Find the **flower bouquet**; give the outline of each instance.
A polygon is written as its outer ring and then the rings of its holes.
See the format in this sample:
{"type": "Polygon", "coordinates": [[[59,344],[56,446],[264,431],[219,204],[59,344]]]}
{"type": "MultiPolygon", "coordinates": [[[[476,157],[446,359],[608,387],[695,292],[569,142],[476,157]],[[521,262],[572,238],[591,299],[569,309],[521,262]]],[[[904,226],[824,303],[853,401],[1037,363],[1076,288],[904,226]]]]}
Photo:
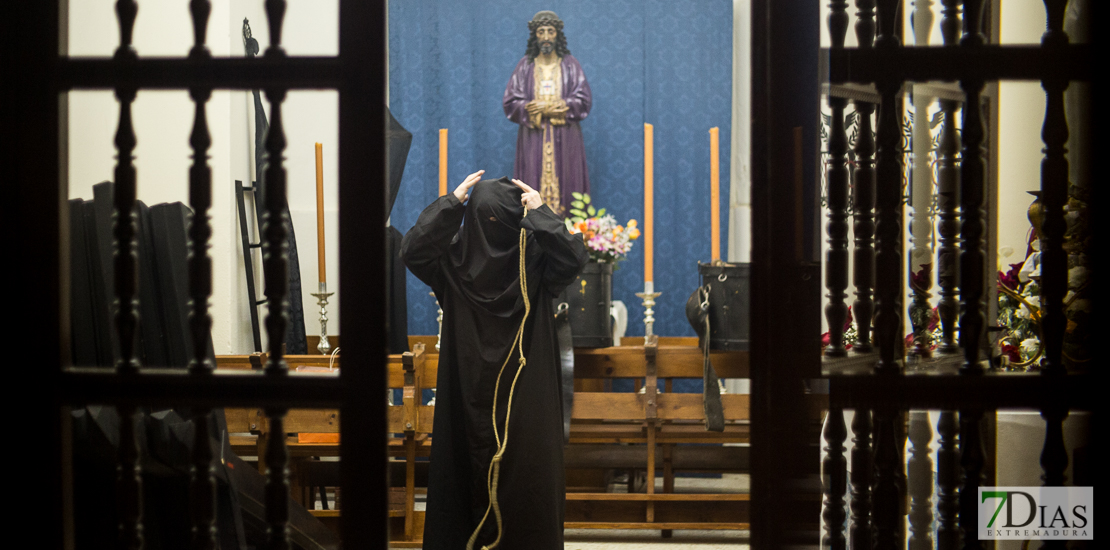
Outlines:
{"type": "Polygon", "coordinates": [[[1037,281],[1021,274],[1023,263],[1010,264],[1009,272],[1003,273],[999,271],[997,284],[999,292],[998,323],[1003,330],[1000,345],[1001,354],[1006,357],[1010,367],[1017,368],[1025,368],[1037,365],[1042,353],[1040,338],[1040,321],[1041,315],[1039,299],[1040,289],[1037,281]]]}
{"type": "Polygon", "coordinates": [[[606,213],[605,208],[595,209],[588,194],[574,192],[572,195],[574,199],[571,203],[570,216],[565,221],[568,230],[573,234],[582,234],[592,261],[612,263],[615,269],[619,261],[624,259],[632,248],[632,242],[641,235],[635,219],[629,220],[625,226],[618,224],[614,216],[606,213]]]}

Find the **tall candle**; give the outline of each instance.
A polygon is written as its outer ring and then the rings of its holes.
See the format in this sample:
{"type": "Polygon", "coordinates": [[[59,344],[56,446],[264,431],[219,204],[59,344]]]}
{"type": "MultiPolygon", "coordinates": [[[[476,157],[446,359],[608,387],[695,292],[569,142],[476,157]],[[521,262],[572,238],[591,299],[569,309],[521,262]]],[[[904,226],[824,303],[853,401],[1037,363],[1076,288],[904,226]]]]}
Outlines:
{"type": "Polygon", "coordinates": [[[324,284],[326,280],[325,247],[324,214],[323,191],[323,170],[322,147],[321,143],[315,143],[316,169],[316,189],[317,213],[318,266],[319,283],[324,284]]]}
{"type": "Polygon", "coordinates": [[[653,283],[653,209],[654,205],[653,196],[654,175],[653,162],[653,125],[645,123],[644,128],[644,230],[645,264],[645,273],[644,277],[645,285],[653,283]]]}
{"type": "Polygon", "coordinates": [[[448,133],[448,129],[439,129],[439,196],[443,196],[447,194],[447,159],[448,133]]]}
{"type": "Polygon", "coordinates": [[[711,261],[716,262],[720,260],[720,188],[719,143],[719,127],[714,127],[709,130],[710,138],[710,166],[711,192],[710,196],[711,230],[711,261]]]}

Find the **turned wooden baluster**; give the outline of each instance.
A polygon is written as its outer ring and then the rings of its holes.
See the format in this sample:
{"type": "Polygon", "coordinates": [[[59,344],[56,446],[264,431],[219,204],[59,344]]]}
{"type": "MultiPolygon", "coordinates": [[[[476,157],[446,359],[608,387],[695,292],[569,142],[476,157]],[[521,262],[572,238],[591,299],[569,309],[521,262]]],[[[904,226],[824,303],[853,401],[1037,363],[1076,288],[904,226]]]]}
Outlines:
{"type": "MultiPolygon", "coordinates": [[[[858,352],[869,352],[873,349],[871,343],[872,321],[874,310],[873,292],[875,256],[873,241],[875,227],[873,217],[875,202],[875,174],[874,163],[875,145],[871,118],[875,109],[875,104],[857,100],[853,102],[857,116],[857,135],[855,147],[856,164],[853,173],[853,189],[852,206],[854,242],[853,253],[853,283],[856,298],[853,303],[853,315],[857,330],[857,337],[853,348],[858,352]]],[[[855,30],[860,49],[872,48],[875,33],[874,12],[874,0],[856,0],[857,18],[855,30]]]]}
{"type": "MultiPolygon", "coordinates": [[[[268,308],[266,324],[270,347],[264,371],[267,376],[279,377],[288,376],[288,367],[284,358],[284,342],[288,321],[289,287],[288,272],[288,230],[290,222],[286,213],[287,189],[287,175],[283,163],[283,152],[287,144],[283,125],[282,104],[287,92],[284,88],[266,88],[265,93],[271,105],[271,117],[265,145],[268,161],[265,177],[266,184],[265,207],[262,224],[264,277],[267,290],[268,308]]],[[[268,408],[264,411],[268,419],[270,437],[267,442],[265,461],[266,470],[265,501],[267,532],[266,550],[287,550],[291,547],[289,538],[288,511],[290,486],[284,420],[287,410],[280,408],[268,408]]],[[[266,0],[265,7],[272,41],[266,52],[267,57],[282,57],[286,54],[280,45],[282,25],[286,4],[283,0],[266,0]]]]}
{"type": "MultiPolygon", "coordinates": [[[[1064,333],[1067,322],[1063,301],[1067,292],[1068,282],[1067,254],[1062,247],[1066,226],[1064,215],[1069,179],[1069,167],[1066,145],[1069,133],[1065,112],[1064,93],[1068,86],[1066,77],[1052,77],[1041,81],[1046,94],[1046,107],[1042,133],[1044,157],[1041,164],[1041,198],[1044,208],[1044,221],[1038,230],[1041,254],[1041,312],[1042,344],[1044,348],[1044,368],[1046,374],[1063,374],[1065,370],[1062,351],[1064,333]]],[[[1068,45],[1069,39],[1063,28],[1064,10],[1067,3],[1063,0],[1045,0],[1048,27],[1042,38],[1042,49],[1052,52],[1060,50],[1068,45]]]]}
{"type": "MultiPolygon", "coordinates": [[[[208,214],[212,203],[211,175],[207,151],[212,146],[206,118],[206,104],[211,96],[211,89],[197,87],[189,91],[195,106],[195,117],[190,142],[193,152],[193,163],[189,170],[190,203],[193,213],[189,228],[189,265],[190,323],[192,350],[189,371],[191,375],[201,377],[210,375],[213,368],[209,354],[209,346],[212,322],[209,310],[212,272],[211,259],[208,251],[212,232],[208,214]]],[[[220,438],[221,434],[211,432],[211,409],[201,407],[195,409],[192,418],[195,427],[191,469],[191,498],[192,548],[199,550],[215,550],[218,546],[216,519],[216,471],[212,438],[220,438]]],[[[195,43],[189,54],[191,58],[200,59],[211,57],[204,40],[211,7],[207,0],[192,0],[189,5],[194,27],[195,43]]]]}
{"type": "Polygon", "coordinates": [[[847,435],[842,408],[834,408],[829,410],[823,434],[827,445],[825,449],[826,455],[822,463],[825,499],[823,505],[822,517],[825,523],[825,534],[823,538],[823,546],[835,550],[846,550],[846,542],[844,531],[846,517],[844,496],[846,491],[847,465],[844,455],[845,449],[843,445],[847,435]]]}
{"type": "Polygon", "coordinates": [[[957,46],[960,35],[961,24],[960,11],[960,0],[940,0],[943,6],[940,27],[944,45],[947,46],[957,46]]]}
{"type": "Polygon", "coordinates": [[[962,470],[961,484],[958,497],[959,522],[963,550],[981,550],[983,546],[977,535],[978,505],[978,489],[981,485],[985,454],[982,441],[981,426],[984,411],[977,409],[964,409],[959,412],[960,434],[960,463],[962,470]]]}
{"type": "Polygon", "coordinates": [[[871,550],[872,545],[871,526],[871,484],[872,480],[871,433],[872,429],[871,412],[865,409],[856,409],[851,426],[853,434],[853,448],[850,454],[851,462],[851,498],[850,502],[851,520],[850,541],[852,550],[871,550]]]}
{"type": "MultiPolygon", "coordinates": [[[[847,148],[848,142],[844,124],[844,111],[847,99],[832,96],[831,92],[827,100],[831,110],[831,126],[828,140],[829,160],[826,167],[828,203],[828,223],[827,228],[829,248],[826,258],[826,285],[828,302],[825,307],[825,313],[829,328],[830,342],[825,351],[826,356],[845,356],[844,325],[849,311],[845,302],[848,279],[848,201],[849,189],[847,163],[847,148]]],[[[832,0],[829,5],[831,11],[828,17],[828,25],[833,49],[843,49],[848,23],[847,4],[846,0],[832,0]]]]}
{"type": "MultiPolygon", "coordinates": [[[[984,83],[983,79],[971,76],[960,82],[966,97],[963,112],[960,184],[960,228],[961,250],[959,262],[960,309],[959,340],[964,353],[963,373],[982,373],[982,367],[979,363],[981,338],[984,330],[984,262],[983,239],[985,227],[983,207],[985,190],[984,165],[981,149],[985,134],[980,98],[984,83]]],[[[959,47],[969,50],[980,48],[986,42],[979,30],[982,11],[982,0],[964,0],[964,32],[959,47]]]]}
{"type": "MultiPolygon", "coordinates": [[[[1041,169],[1041,198],[1044,205],[1044,220],[1039,231],[1041,255],[1041,282],[1042,342],[1044,349],[1044,376],[1056,377],[1066,375],[1066,369],[1063,359],[1063,338],[1067,321],[1063,302],[1068,286],[1067,255],[1062,246],[1066,229],[1063,209],[1066,202],[1069,173],[1066,144],[1070,134],[1065,113],[1064,93],[1069,83],[1066,78],[1053,77],[1041,81],[1046,94],[1046,109],[1042,135],[1045,146],[1041,169]]],[[[1064,407],[1048,407],[1041,412],[1045,422],[1045,438],[1040,461],[1044,473],[1042,477],[1044,486],[1063,486],[1066,480],[1065,471],[1069,462],[1063,435],[1063,422],[1069,414],[1064,407]]],[[[1049,51],[1058,51],[1067,46],[1071,40],[1063,29],[1066,0],[1045,0],[1048,27],[1042,38],[1041,47],[1049,51]]],[[[1066,540],[1048,540],[1041,544],[1040,549],[1065,549],[1066,540]]]]}
{"type": "Polygon", "coordinates": [[[282,32],[286,6],[286,0],[265,0],[264,7],[266,11],[267,18],[270,35],[270,44],[265,53],[266,56],[271,56],[284,57],[286,53],[281,45],[282,32]]]}
{"type": "MultiPolygon", "coordinates": [[[[959,310],[958,290],[959,252],[959,223],[957,209],[959,198],[959,174],[957,124],[956,114],[959,109],[959,102],[952,100],[939,100],[943,115],[940,142],[938,148],[938,195],[937,199],[939,247],[937,257],[938,264],[937,269],[940,299],[938,305],[938,311],[942,333],[941,341],[938,345],[938,351],[947,354],[954,354],[960,350],[956,342],[956,326],[959,310]]],[[[959,0],[942,0],[944,7],[942,11],[941,30],[945,46],[953,47],[958,44],[960,27],[959,0]]]]}
{"type": "MultiPolygon", "coordinates": [[[[900,299],[902,244],[901,228],[902,220],[902,185],[901,114],[897,97],[903,82],[896,79],[885,78],[875,84],[881,96],[878,121],[876,177],[876,268],[875,293],[876,311],[874,323],[879,349],[879,360],[875,367],[877,372],[898,372],[901,358],[896,356],[900,346],[901,308],[900,299]]],[[[896,32],[898,0],[880,0],[876,6],[880,33],[875,42],[875,48],[893,51],[902,47],[896,32]]]]}
{"type": "Polygon", "coordinates": [[[902,520],[897,470],[901,462],[898,447],[899,439],[896,424],[900,417],[898,411],[889,408],[875,409],[875,435],[873,507],[872,515],[874,543],[874,550],[892,550],[898,547],[902,520]]]}
{"type": "MultiPolygon", "coordinates": [[[[191,375],[202,377],[211,375],[213,367],[209,353],[209,346],[212,321],[208,309],[211,292],[211,259],[208,252],[211,229],[208,212],[211,206],[211,170],[207,163],[207,151],[212,142],[206,125],[205,106],[211,94],[211,90],[198,88],[190,91],[196,106],[196,117],[190,142],[194,150],[194,163],[190,170],[190,204],[194,211],[189,229],[190,250],[189,265],[190,277],[192,356],[189,370],[191,375]]],[[[215,517],[216,513],[215,491],[216,485],[211,438],[221,435],[209,433],[211,410],[203,407],[195,410],[193,417],[195,432],[192,469],[193,548],[214,550],[218,546],[215,517]]]]}
{"type": "Polygon", "coordinates": [[[268,550],[288,550],[292,548],[289,538],[288,513],[290,487],[288,461],[288,452],[285,440],[284,418],[288,410],[268,407],[265,412],[269,425],[269,436],[267,440],[264,460],[266,469],[264,494],[265,504],[266,541],[264,546],[268,550]]]}
{"type": "MultiPolygon", "coordinates": [[[[115,90],[120,109],[118,125],[114,140],[118,153],[114,172],[113,205],[115,254],[114,261],[114,289],[118,307],[115,317],[116,329],[119,345],[119,357],[115,366],[120,375],[133,376],[138,374],[140,364],[136,351],[136,336],[139,322],[137,296],[136,227],[135,210],[137,194],[133,152],[137,143],[132,121],[131,107],[136,95],[135,87],[122,87],[115,90]]],[[[137,409],[132,405],[121,405],[116,408],[120,418],[119,444],[117,457],[118,469],[116,484],[119,517],[118,546],[130,550],[140,549],[144,546],[143,521],[142,474],[139,443],[135,427],[137,409]]],[[[115,53],[115,60],[132,62],[137,56],[131,44],[137,6],[134,1],[120,0],[115,4],[120,31],[120,44],[115,53]]]]}
{"type": "Polygon", "coordinates": [[[959,509],[958,495],[959,481],[959,461],[958,440],[959,426],[956,411],[942,411],[937,425],[938,440],[937,465],[937,550],[956,550],[959,546],[960,535],[957,523],[957,516],[959,509]]]}
{"type": "MultiPolygon", "coordinates": [[[[140,366],[136,350],[138,322],[136,240],[135,208],[137,195],[136,176],[133,153],[137,143],[132,122],[131,106],[136,96],[135,87],[119,87],[114,91],[120,106],[118,125],[114,140],[117,150],[117,162],[114,170],[113,205],[115,254],[114,261],[114,288],[118,307],[115,319],[119,350],[116,368],[121,375],[136,376],[140,366]]],[[[119,515],[118,546],[132,550],[141,549],[144,545],[143,522],[142,474],[139,443],[135,427],[137,408],[132,405],[121,405],[116,408],[120,418],[116,496],[119,515]]],[[[133,0],[118,0],[115,6],[120,32],[120,43],[113,58],[126,64],[138,58],[131,43],[138,6],[133,0]]]]}
{"type": "Polygon", "coordinates": [[[134,26],[138,8],[137,3],[133,0],[117,0],[115,7],[120,33],[120,43],[113,55],[116,60],[133,60],[137,58],[137,54],[132,44],[134,26]]]}
{"type": "MultiPolygon", "coordinates": [[[[284,339],[288,321],[288,277],[287,228],[289,222],[282,205],[286,198],[286,174],[283,164],[282,153],[286,145],[281,110],[281,104],[286,92],[281,89],[267,89],[266,94],[271,104],[271,118],[266,143],[269,160],[266,176],[267,190],[265,196],[266,210],[263,223],[264,244],[263,251],[264,274],[268,298],[268,313],[265,321],[270,345],[265,372],[267,376],[287,376],[288,367],[284,359],[284,339]]],[[[283,423],[285,410],[269,409],[265,412],[270,419],[270,432],[266,460],[266,522],[268,526],[267,550],[285,550],[289,549],[288,515],[289,483],[283,423]]]]}
{"type": "Polygon", "coordinates": [[[938,258],[938,277],[940,300],[938,306],[942,335],[938,348],[941,353],[955,353],[960,350],[956,343],[956,325],[959,309],[958,271],[959,249],[958,241],[959,223],[957,208],[959,193],[959,172],[957,154],[958,142],[956,124],[956,113],[959,107],[958,102],[951,100],[940,100],[943,116],[938,154],[938,196],[937,200],[939,245],[938,258]]]}
{"type": "Polygon", "coordinates": [[[266,173],[267,191],[265,195],[266,210],[263,215],[262,230],[264,236],[263,245],[263,260],[268,302],[268,313],[265,321],[270,344],[266,371],[273,374],[283,373],[288,369],[284,359],[283,343],[288,321],[288,299],[289,287],[286,273],[288,268],[287,235],[289,221],[283,207],[287,192],[286,173],[282,163],[282,153],[286,145],[283,129],[281,104],[286,92],[281,89],[267,89],[266,94],[271,103],[271,118],[266,143],[269,161],[266,173]]]}
{"type": "Polygon", "coordinates": [[[909,439],[912,445],[910,457],[908,461],[908,492],[911,498],[909,517],[911,535],[909,541],[909,550],[932,550],[933,546],[932,526],[933,516],[931,500],[934,486],[933,469],[930,443],[933,436],[928,411],[912,411],[909,417],[909,439]]]}
{"type": "Polygon", "coordinates": [[[115,318],[120,353],[116,366],[120,373],[125,375],[137,373],[140,365],[136,346],[139,317],[137,293],[137,260],[136,201],[137,197],[136,178],[133,152],[137,143],[132,121],[131,107],[136,95],[136,88],[117,88],[115,92],[120,108],[118,125],[114,140],[118,152],[116,165],[114,170],[113,205],[115,253],[114,258],[114,287],[118,308],[115,318]]]}
{"type": "MultiPolygon", "coordinates": [[[[1066,481],[1065,471],[1069,462],[1063,434],[1063,421],[1068,417],[1068,411],[1063,408],[1056,407],[1043,410],[1042,415],[1045,421],[1045,439],[1040,457],[1040,461],[1043,471],[1042,480],[1044,486],[1064,486],[1066,481]]],[[[1065,549],[1067,540],[1048,540],[1041,544],[1040,549],[1065,549]]]]}

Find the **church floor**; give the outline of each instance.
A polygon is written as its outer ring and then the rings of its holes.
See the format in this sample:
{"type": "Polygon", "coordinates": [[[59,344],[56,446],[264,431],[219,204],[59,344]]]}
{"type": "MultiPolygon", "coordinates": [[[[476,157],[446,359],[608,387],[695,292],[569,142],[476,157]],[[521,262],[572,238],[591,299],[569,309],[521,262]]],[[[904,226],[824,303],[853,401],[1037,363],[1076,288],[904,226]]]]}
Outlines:
{"type": "Polygon", "coordinates": [[[659,531],[603,530],[570,529],[564,532],[564,549],[569,550],[628,550],[642,548],[657,550],[686,550],[747,549],[749,545],[749,531],[716,531],[702,530],[674,531],[671,538],[663,539],[659,531]]]}
{"type": "MultiPolygon", "coordinates": [[[[623,530],[569,529],[564,532],[564,549],[569,550],[626,550],[639,549],[662,550],[731,550],[748,549],[750,544],[750,531],[690,530],[675,530],[670,538],[663,539],[659,530],[623,530]]],[[[730,492],[747,493],[750,489],[750,477],[745,474],[724,474],[718,478],[676,477],[675,482],[675,493],[730,492]]],[[[615,482],[610,487],[610,492],[625,492],[626,482],[615,482]]],[[[661,477],[657,478],[656,491],[663,492],[661,477]]],[[[423,495],[418,495],[417,509],[423,509],[423,495]]]]}

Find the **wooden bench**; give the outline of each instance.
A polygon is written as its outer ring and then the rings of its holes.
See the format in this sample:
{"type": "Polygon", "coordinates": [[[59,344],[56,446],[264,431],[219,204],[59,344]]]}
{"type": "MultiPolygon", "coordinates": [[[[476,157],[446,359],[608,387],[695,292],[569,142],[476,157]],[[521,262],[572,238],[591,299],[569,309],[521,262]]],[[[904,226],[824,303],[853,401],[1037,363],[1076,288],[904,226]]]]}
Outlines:
{"type": "MultiPolygon", "coordinates": [[[[434,407],[422,405],[421,396],[425,387],[434,387],[438,355],[424,354],[424,344],[417,342],[413,352],[389,356],[387,363],[387,384],[389,388],[402,390],[402,402],[388,407],[388,424],[391,435],[388,446],[391,461],[404,467],[404,484],[391,490],[390,501],[391,532],[396,540],[391,541],[392,547],[419,547],[423,529],[424,512],[415,510],[416,484],[418,458],[429,457],[434,407]],[[432,380],[433,384],[425,385],[424,380],[432,380]]],[[[339,410],[292,409],[285,416],[286,441],[290,457],[291,489],[294,499],[309,508],[311,513],[338,531],[339,493],[335,510],[311,510],[315,498],[311,491],[318,486],[338,486],[338,462],[313,462],[313,458],[339,456],[338,438],[303,437],[304,434],[340,434],[339,410]]],[[[259,469],[264,469],[262,457],[269,437],[274,437],[261,409],[225,409],[229,433],[251,433],[251,436],[232,436],[232,450],[243,456],[259,456],[259,469]]],[[[217,358],[218,368],[260,368],[266,361],[265,353],[247,356],[221,356],[217,358]]],[[[319,369],[328,367],[330,358],[319,355],[293,355],[285,357],[290,369],[319,369]]]]}
{"type": "MultiPolygon", "coordinates": [[[[666,536],[672,529],[749,529],[749,495],[735,492],[674,493],[675,472],[748,472],[749,396],[745,394],[721,395],[726,422],[724,432],[705,431],[701,393],[672,393],[673,381],[679,378],[701,378],[703,358],[694,338],[654,338],[645,345],[629,338],[619,347],[575,350],[576,390],[570,437],[564,460],[568,468],[644,470],[647,480],[644,493],[608,493],[604,487],[568,487],[566,528],[604,528],[661,529],[666,536]],[[604,391],[600,380],[631,379],[644,393],[604,391]],[[656,469],[662,470],[662,492],[655,491],[656,469]],[[656,391],[657,381],[663,380],[664,392],[656,391]]],[[[422,405],[422,390],[434,388],[438,366],[433,337],[410,337],[414,352],[389,356],[387,364],[388,387],[402,390],[402,402],[389,407],[389,453],[397,467],[403,467],[405,481],[396,485],[390,497],[394,547],[418,547],[422,538],[424,513],[415,509],[415,497],[423,490],[417,482],[430,450],[434,407],[422,405]]],[[[302,503],[315,500],[305,493],[311,484],[332,486],[336,463],[306,464],[309,457],[338,456],[338,443],[302,443],[296,436],[288,439],[292,461],[293,487],[302,503]]],[[[251,432],[251,438],[233,439],[233,448],[240,454],[260,455],[269,434],[261,410],[227,409],[229,431],[251,432]]],[[[339,433],[338,411],[291,410],[285,420],[287,432],[339,433]]],[[[748,378],[747,352],[711,352],[711,359],[720,378],[748,378]]],[[[218,357],[219,368],[259,368],[266,363],[264,355],[218,357]]],[[[289,367],[327,367],[326,356],[287,356],[289,367]]],[[[326,521],[338,519],[339,510],[312,510],[313,514],[326,521]]],[[[814,419],[819,423],[820,397],[815,396],[814,419]]]]}
{"type": "MultiPolygon", "coordinates": [[[[701,393],[672,393],[675,378],[702,378],[703,357],[694,339],[660,339],[653,337],[644,345],[575,350],[575,380],[635,379],[642,392],[575,391],[570,441],[565,457],[567,468],[614,468],[646,471],[644,493],[579,492],[574,487],[567,489],[566,528],[586,528],[661,529],[666,534],[673,529],[748,529],[748,495],[736,492],[707,492],[700,494],[674,494],[675,471],[716,472],[744,472],[748,471],[749,401],[747,394],[726,394],[721,396],[726,422],[724,432],[706,432],[701,393]],[[663,470],[662,493],[656,491],[656,469],[663,470]],[[657,391],[658,380],[664,380],[664,392],[657,391]]],[[[744,352],[711,352],[711,360],[720,378],[748,378],[748,354],[744,352]]]]}

